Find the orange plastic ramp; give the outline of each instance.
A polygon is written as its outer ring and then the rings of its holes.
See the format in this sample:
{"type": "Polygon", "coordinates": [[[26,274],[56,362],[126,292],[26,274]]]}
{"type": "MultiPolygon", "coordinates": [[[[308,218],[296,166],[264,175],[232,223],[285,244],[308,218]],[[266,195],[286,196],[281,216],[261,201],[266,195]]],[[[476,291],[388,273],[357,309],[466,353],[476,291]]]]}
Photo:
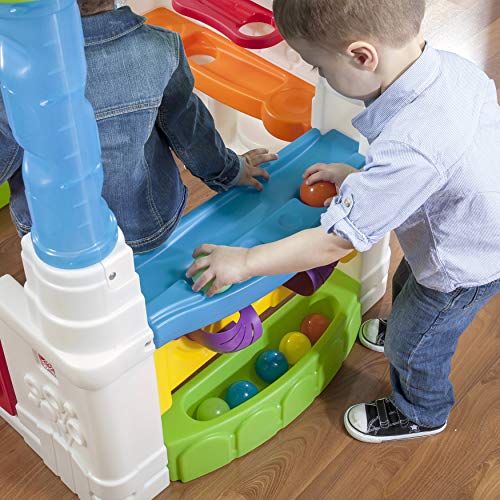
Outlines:
{"type": "Polygon", "coordinates": [[[277,138],[291,142],[306,132],[311,128],[311,108],[315,90],[313,86],[254,54],[234,44],[225,38],[165,8],[159,8],[146,15],[149,24],[158,26],[180,33],[195,79],[196,88],[220,102],[251,116],[261,119],[269,132],[277,138]],[[208,56],[212,60],[205,64],[198,64],[196,56],[208,56]]]}

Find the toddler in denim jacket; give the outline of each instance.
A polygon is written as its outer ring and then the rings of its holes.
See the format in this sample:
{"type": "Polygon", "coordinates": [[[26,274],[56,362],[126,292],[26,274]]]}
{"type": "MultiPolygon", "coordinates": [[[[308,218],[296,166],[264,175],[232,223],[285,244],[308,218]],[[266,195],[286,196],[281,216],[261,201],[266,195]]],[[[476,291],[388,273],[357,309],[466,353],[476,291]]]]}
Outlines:
{"type": "MultiPolygon", "coordinates": [[[[257,165],[277,158],[264,149],[253,150],[240,157],[225,147],[209,112],[193,91],[193,79],[179,35],[161,28],[147,25],[144,18],[135,14],[127,7],[114,10],[113,0],[79,0],[85,40],[85,51],[88,69],[86,95],[94,109],[100,136],[104,174],[103,196],[114,213],[128,243],[135,252],[146,252],[160,246],[175,229],[185,206],[187,194],[171,151],[181,160],[191,173],[202,180],[213,190],[220,192],[237,185],[250,186],[259,190],[263,187],[256,177],[268,180],[268,173],[257,165]]],[[[10,211],[19,233],[23,235],[30,231],[31,221],[21,171],[23,152],[13,137],[8,123],[4,105],[0,95],[0,184],[8,180],[11,191],[10,211]]]]}

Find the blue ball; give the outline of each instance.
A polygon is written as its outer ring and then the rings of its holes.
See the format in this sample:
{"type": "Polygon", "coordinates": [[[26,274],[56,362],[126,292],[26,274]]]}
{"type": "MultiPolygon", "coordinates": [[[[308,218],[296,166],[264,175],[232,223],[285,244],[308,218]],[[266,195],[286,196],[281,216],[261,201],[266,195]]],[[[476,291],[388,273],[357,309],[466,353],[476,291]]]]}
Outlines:
{"type": "Polygon", "coordinates": [[[231,409],[236,407],[240,405],[254,396],[258,393],[257,387],[252,383],[248,381],[243,380],[233,383],[227,390],[225,399],[231,409]]]}
{"type": "Polygon", "coordinates": [[[274,350],[269,350],[261,353],[255,363],[255,369],[258,376],[267,383],[271,383],[275,381],[287,372],[289,366],[286,357],[281,352],[274,350]]]}

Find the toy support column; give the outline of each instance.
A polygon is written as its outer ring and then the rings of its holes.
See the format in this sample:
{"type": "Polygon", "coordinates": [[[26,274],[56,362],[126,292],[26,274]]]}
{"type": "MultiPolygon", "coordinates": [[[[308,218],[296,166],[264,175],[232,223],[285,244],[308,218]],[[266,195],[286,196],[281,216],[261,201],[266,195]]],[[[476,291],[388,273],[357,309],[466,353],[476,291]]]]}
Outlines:
{"type": "Polygon", "coordinates": [[[27,281],[24,289],[8,275],[0,279],[0,337],[17,402],[17,416],[0,409],[0,414],[19,431],[27,442],[75,493],[86,499],[151,499],[169,485],[167,455],[163,442],[154,361],[153,336],[147,322],[145,303],[134,268],[132,252],[117,229],[115,218],[101,197],[103,177],[97,128],[91,106],[84,97],[86,72],[80,16],[75,0],[49,0],[5,4],[0,0],[0,78],[3,96],[13,134],[24,149],[23,173],[33,226],[31,234],[24,237],[22,255],[27,281]]]}

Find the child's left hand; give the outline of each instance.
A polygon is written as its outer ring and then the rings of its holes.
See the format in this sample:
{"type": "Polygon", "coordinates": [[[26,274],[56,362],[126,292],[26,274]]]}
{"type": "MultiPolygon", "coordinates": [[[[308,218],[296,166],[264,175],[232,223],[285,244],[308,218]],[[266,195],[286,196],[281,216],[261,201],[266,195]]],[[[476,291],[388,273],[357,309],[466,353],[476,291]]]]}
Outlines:
{"type": "Polygon", "coordinates": [[[262,183],[257,180],[256,177],[260,177],[269,182],[270,177],[269,173],[264,169],[258,166],[264,163],[270,162],[278,159],[278,155],[269,153],[267,149],[261,148],[263,149],[254,149],[242,155],[245,160],[245,166],[238,185],[241,186],[248,186],[262,192],[263,187],[262,183]]]}
{"type": "Polygon", "coordinates": [[[205,255],[194,262],[188,270],[186,274],[186,278],[191,278],[201,271],[205,269],[205,272],[197,279],[192,288],[194,292],[198,292],[204,288],[210,281],[215,280],[206,294],[209,298],[215,295],[217,291],[226,286],[248,280],[251,277],[248,271],[246,261],[247,259],[248,249],[235,247],[220,246],[205,244],[196,249],[193,254],[194,259],[200,255],[205,255]]]}

